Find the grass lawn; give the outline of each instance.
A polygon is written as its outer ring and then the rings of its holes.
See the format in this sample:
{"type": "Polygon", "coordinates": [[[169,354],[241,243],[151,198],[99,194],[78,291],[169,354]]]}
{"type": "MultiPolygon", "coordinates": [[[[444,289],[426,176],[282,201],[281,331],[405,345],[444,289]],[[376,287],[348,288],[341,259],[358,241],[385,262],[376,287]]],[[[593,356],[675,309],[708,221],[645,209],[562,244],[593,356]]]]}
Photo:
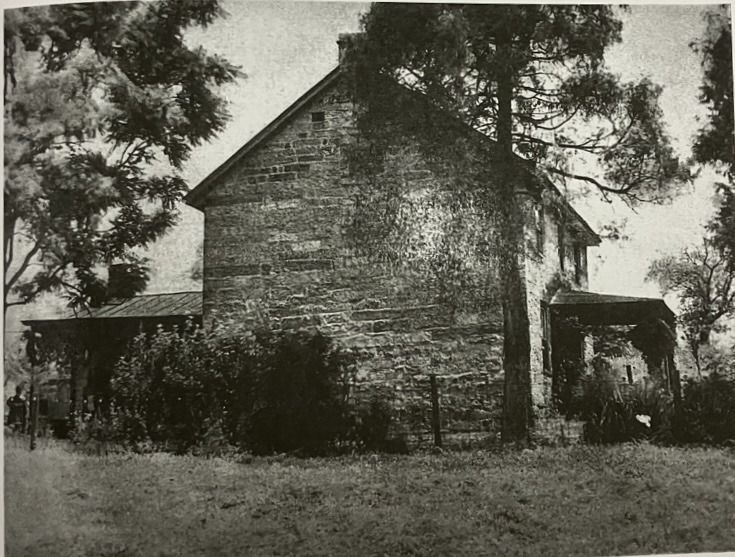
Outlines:
{"type": "Polygon", "coordinates": [[[405,456],[368,456],[327,459],[255,459],[247,464],[222,460],[164,455],[119,455],[100,457],[74,454],[53,443],[30,453],[17,438],[5,442],[5,498],[6,554],[10,556],[57,556],[372,555],[600,555],[735,550],[735,451],[664,448],[645,445],[604,448],[589,447],[405,456]]]}

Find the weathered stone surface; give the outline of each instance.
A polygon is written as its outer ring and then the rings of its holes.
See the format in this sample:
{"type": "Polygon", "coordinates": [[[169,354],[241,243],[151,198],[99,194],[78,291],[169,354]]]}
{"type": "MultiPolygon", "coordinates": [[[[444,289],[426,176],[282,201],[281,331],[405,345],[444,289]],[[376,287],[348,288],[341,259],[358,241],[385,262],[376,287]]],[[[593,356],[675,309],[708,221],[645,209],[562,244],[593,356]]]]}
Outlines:
{"type": "MultiPolygon", "coordinates": [[[[309,105],[221,177],[205,202],[204,287],[205,320],[221,314],[248,312],[286,328],[319,328],[358,358],[356,393],[360,396],[381,392],[396,410],[395,435],[402,435],[413,444],[432,443],[429,374],[437,375],[443,434],[448,443],[471,444],[493,442],[497,437],[502,399],[502,310],[493,288],[475,290],[484,303],[462,309],[451,308],[433,277],[422,277],[395,265],[390,266],[356,252],[345,236],[354,202],[352,195],[360,185],[350,176],[344,150],[354,131],[353,106],[337,85],[309,105]],[[312,122],[311,112],[324,112],[322,122],[312,122]]],[[[534,402],[542,409],[549,402],[550,380],[541,370],[539,309],[547,283],[559,269],[556,224],[548,215],[546,241],[542,254],[527,254],[524,270],[531,327],[534,402]]],[[[419,192],[431,187],[437,179],[416,154],[408,154],[401,177],[419,192]]],[[[480,268],[480,272],[493,277],[494,268],[480,268]]]]}

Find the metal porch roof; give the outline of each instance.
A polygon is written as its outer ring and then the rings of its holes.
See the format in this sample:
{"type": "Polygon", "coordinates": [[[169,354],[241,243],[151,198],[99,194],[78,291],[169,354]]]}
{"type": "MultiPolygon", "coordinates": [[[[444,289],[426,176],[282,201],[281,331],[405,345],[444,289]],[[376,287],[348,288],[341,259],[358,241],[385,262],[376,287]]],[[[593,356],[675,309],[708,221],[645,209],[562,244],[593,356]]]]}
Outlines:
{"type": "Polygon", "coordinates": [[[202,315],[202,291],[197,291],[142,295],[123,300],[117,303],[111,302],[97,308],[91,308],[75,313],[71,310],[65,315],[53,318],[41,319],[27,319],[22,322],[27,325],[33,323],[82,319],[115,319],[196,316],[202,315]]]}
{"type": "Polygon", "coordinates": [[[589,323],[606,324],[633,324],[648,319],[662,319],[672,325],[675,321],[675,315],[662,299],[613,295],[582,291],[569,291],[565,292],[559,292],[552,298],[550,305],[556,310],[565,314],[574,315],[589,323]]]}

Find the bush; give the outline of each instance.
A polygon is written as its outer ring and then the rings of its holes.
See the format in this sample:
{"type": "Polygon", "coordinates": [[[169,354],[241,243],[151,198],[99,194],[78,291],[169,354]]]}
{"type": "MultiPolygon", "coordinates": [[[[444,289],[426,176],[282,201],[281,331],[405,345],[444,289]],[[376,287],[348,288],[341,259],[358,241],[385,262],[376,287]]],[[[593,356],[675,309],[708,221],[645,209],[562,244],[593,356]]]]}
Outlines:
{"type": "Polygon", "coordinates": [[[233,375],[250,354],[252,347],[246,338],[225,338],[217,331],[208,331],[190,326],[181,331],[159,331],[152,336],[140,335],[134,339],[125,355],[115,368],[111,383],[116,419],[116,434],[126,442],[135,443],[149,440],[169,450],[184,452],[204,438],[212,422],[224,421],[226,417],[226,395],[231,386],[233,375]],[[229,346],[235,340],[239,341],[238,351],[229,346]]]}
{"type": "Polygon", "coordinates": [[[597,444],[617,443],[643,439],[662,440],[668,435],[673,404],[672,397],[654,382],[645,382],[630,386],[621,386],[614,377],[603,372],[599,372],[584,380],[581,394],[575,402],[576,416],[585,421],[584,434],[586,442],[597,444]]]}
{"type": "Polygon", "coordinates": [[[621,386],[613,378],[602,373],[597,373],[584,381],[581,395],[575,401],[576,415],[585,421],[585,441],[592,443],[614,443],[645,439],[663,443],[721,445],[735,444],[735,382],[722,375],[714,374],[701,380],[691,379],[684,383],[681,402],[675,407],[671,396],[651,381],[630,386],[621,386]],[[637,416],[650,416],[650,428],[642,423],[637,416]]]}
{"type": "Polygon", "coordinates": [[[735,443],[735,382],[719,374],[714,374],[701,380],[689,380],[684,384],[681,404],[675,416],[672,430],[675,441],[682,443],[697,443],[721,445],[735,443]]]}
{"type": "Polygon", "coordinates": [[[226,452],[231,445],[260,454],[279,452],[323,453],[335,449],[349,434],[353,416],[348,397],[351,371],[350,359],[326,337],[319,333],[270,331],[265,329],[252,332],[239,327],[223,326],[206,329],[189,326],[183,330],[159,331],[151,336],[142,335],[136,338],[114,370],[111,384],[115,409],[115,435],[129,444],[152,443],[164,449],[178,452],[193,451],[211,454],[226,452]]]}
{"type": "Polygon", "coordinates": [[[363,405],[358,408],[355,413],[353,436],[358,449],[370,451],[393,452],[394,448],[389,441],[388,437],[392,419],[392,408],[388,401],[386,396],[375,394],[363,405]]]}
{"type": "Polygon", "coordinates": [[[258,357],[254,358],[240,385],[240,389],[233,401],[233,409],[238,418],[237,436],[239,444],[259,454],[298,451],[308,454],[322,453],[333,448],[348,432],[350,415],[349,404],[349,361],[345,354],[336,349],[328,338],[319,333],[313,334],[299,332],[295,333],[266,333],[258,336],[258,357]]]}

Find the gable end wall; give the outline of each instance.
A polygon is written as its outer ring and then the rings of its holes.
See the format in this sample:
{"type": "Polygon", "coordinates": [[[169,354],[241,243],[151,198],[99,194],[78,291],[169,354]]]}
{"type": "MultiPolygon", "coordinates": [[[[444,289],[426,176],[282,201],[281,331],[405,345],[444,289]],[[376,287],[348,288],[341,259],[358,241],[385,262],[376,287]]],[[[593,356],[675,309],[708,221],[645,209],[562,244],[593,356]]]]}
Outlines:
{"type": "MultiPolygon", "coordinates": [[[[375,394],[388,399],[395,409],[398,424],[395,433],[416,444],[430,444],[433,438],[431,430],[430,373],[438,376],[443,436],[449,442],[494,441],[499,432],[503,385],[502,366],[502,312],[498,300],[491,300],[488,310],[451,309],[432,285],[354,254],[343,237],[352,212],[355,183],[350,178],[343,151],[354,132],[353,106],[337,83],[308,105],[219,178],[205,200],[204,285],[204,321],[219,315],[238,314],[258,315],[285,328],[317,327],[359,358],[357,391],[366,397],[375,394]],[[324,112],[323,122],[312,122],[312,112],[324,112]]],[[[531,326],[534,401],[541,409],[547,403],[549,386],[539,367],[540,327],[537,308],[546,278],[552,275],[556,250],[555,233],[548,231],[544,266],[525,258],[531,326]]],[[[414,169],[426,187],[428,169],[414,169]]]]}

